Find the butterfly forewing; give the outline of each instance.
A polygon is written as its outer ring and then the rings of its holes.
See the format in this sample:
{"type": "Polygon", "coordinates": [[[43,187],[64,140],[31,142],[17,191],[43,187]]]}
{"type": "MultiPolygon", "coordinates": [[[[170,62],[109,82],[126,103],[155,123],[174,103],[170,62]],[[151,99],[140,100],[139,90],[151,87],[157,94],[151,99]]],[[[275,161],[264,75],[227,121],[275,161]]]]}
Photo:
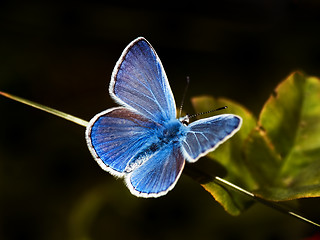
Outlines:
{"type": "Polygon", "coordinates": [[[191,123],[188,127],[186,138],[182,142],[182,144],[186,158],[190,162],[194,162],[202,156],[215,149],[222,143],[235,134],[239,130],[242,121],[240,117],[230,114],[224,114],[220,115],[195,121],[191,123]]]}
{"type": "Polygon", "coordinates": [[[129,106],[145,116],[159,123],[169,120],[176,117],[176,108],[174,99],[166,75],[159,58],[154,50],[146,40],[142,38],[138,38],[130,44],[125,50],[117,63],[113,73],[109,91],[116,101],[125,106],[129,106]]]}

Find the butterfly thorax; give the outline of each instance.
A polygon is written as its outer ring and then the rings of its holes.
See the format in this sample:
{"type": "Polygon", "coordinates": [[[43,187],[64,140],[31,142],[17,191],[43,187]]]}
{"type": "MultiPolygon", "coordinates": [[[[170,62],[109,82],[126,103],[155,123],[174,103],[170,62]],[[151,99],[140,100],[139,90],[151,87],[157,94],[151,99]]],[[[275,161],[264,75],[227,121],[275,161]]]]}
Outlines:
{"type": "Polygon", "coordinates": [[[179,120],[175,119],[174,119],[164,124],[163,128],[160,129],[158,134],[158,138],[161,143],[165,145],[165,144],[169,144],[169,143],[181,141],[181,137],[183,136],[185,131],[183,131],[185,127],[179,120]]]}
{"type": "Polygon", "coordinates": [[[149,144],[144,147],[139,153],[135,155],[127,166],[125,170],[128,173],[132,171],[136,168],[141,165],[159,151],[160,151],[167,147],[173,147],[181,142],[184,138],[186,134],[185,126],[177,119],[174,119],[164,124],[160,127],[154,132],[154,140],[149,144]]]}

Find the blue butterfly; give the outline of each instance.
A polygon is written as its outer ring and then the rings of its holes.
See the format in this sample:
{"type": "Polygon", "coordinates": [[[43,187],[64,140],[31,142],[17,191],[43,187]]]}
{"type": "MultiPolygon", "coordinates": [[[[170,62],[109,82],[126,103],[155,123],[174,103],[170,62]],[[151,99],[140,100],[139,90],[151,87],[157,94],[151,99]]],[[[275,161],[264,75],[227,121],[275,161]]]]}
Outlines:
{"type": "Polygon", "coordinates": [[[94,116],[86,128],[86,138],[89,149],[94,158],[102,168],[115,176],[124,178],[127,186],[133,195],[140,197],[158,197],[164,195],[174,187],[180,177],[186,161],[192,163],[216,148],[239,130],[242,122],[241,117],[230,114],[224,114],[203,119],[190,123],[188,115],[182,118],[176,119],[177,111],[175,101],[162,64],[154,49],[146,39],[139,37],[130,43],[124,50],[113,71],[109,88],[110,95],[121,107],[108,109],[94,116]]]}

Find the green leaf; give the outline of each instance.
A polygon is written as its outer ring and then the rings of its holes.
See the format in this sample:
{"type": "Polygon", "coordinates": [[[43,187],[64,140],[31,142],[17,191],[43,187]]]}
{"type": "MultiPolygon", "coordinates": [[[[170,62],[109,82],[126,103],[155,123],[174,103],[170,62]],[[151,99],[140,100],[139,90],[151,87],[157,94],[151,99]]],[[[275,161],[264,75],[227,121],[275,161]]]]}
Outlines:
{"type": "Polygon", "coordinates": [[[190,167],[193,167],[204,175],[211,176],[211,178],[203,179],[192,176],[194,178],[199,181],[202,185],[224,208],[228,212],[233,215],[238,215],[247,207],[249,202],[248,199],[221,185],[214,180],[214,176],[220,176],[229,181],[235,184],[248,189],[252,189],[256,188],[255,182],[243,161],[242,147],[249,134],[256,125],[256,121],[252,114],[242,106],[229,100],[221,98],[217,99],[207,96],[193,98],[192,101],[196,113],[205,112],[219,107],[228,106],[227,110],[222,110],[218,114],[229,113],[241,116],[243,120],[243,124],[238,133],[220,146],[213,152],[206,155],[211,159],[202,158],[195,164],[190,164],[190,167]],[[216,169],[208,167],[207,161],[214,161],[221,165],[216,167],[216,169]],[[221,170],[221,166],[224,169],[224,174],[221,170]]]}
{"type": "Polygon", "coordinates": [[[314,77],[308,77],[298,72],[289,76],[286,80],[279,84],[264,106],[261,112],[258,123],[258,127],[253,130],[245,145],[245,153],[247,166],[259,186],[256,194],[265,199],[277,201],[288,200],[307,197],[320,197],[320,80],[314,77]]]}

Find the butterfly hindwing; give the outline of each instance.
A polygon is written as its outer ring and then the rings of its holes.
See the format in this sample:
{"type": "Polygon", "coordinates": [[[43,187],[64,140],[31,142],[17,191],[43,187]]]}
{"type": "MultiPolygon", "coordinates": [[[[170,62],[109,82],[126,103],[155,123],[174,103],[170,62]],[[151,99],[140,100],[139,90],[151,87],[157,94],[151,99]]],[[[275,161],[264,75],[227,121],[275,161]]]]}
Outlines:
{"type": "Polygon", "coordinates": [[[194,162],[211,151],[215,149],[222,143],[228,139],[236,133],[240,129],[242,120],[239,116],[234,115],[230,114],[223,114],[215,116],[209,118],[201,119],[191,123],[188,127],[187,134],[185,139],[182,144],[186,158],[189,162],[194,162]]]}
{"type": "Polygon", "coordinates": [[[171,90],[164,70],[160,60],[152,46],[143,38],[137,38],[125,49],[115,67],[113,72],[109,89],[110,94],[119,104],[130,107],[147,117],[159,123],[176,117],[176,108],[174,98],[171,90]]]}
{"type": "Polygon", "coordinates": [[[171,145],[157,152],[153,155],[143,164],[127,176],[126,177],[126,182],[131,192],[135,195],[145,197],[156,197],[164,195],[170,190],[174,187],[183,169],[185,162],[185,160],[180,148],[176,145],[171,145]]]}
{"type": "Polygon", "coordinates": [[[96,160],[103,169],[117,176],[123,176],[125,169],[130,161],[153,137],[152,129],[156,127],[154,122],[131,110],[119,107],[107,110],[95,116],[90,122],[87,128],[86,135],[88,145],[91,152],[96,160]]]}

